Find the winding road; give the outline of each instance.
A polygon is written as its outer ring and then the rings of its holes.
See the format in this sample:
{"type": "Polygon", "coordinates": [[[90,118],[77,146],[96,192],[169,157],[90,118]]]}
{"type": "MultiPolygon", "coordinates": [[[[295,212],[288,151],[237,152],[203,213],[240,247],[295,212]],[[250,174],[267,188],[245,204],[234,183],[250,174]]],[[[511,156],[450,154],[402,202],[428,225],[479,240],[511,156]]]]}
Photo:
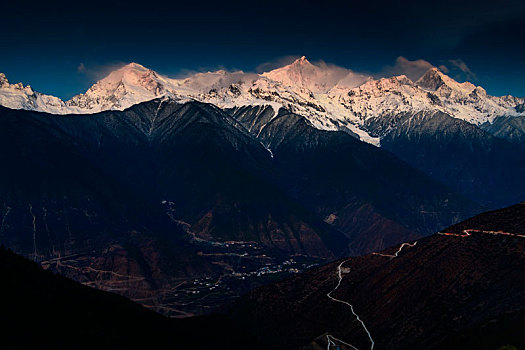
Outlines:
{"type": "Polygon", "coordinates": [[[408,243],[406,242],[401,244],[401,245],[395,254],[386,254],[374,252],[371,254],[375,255],[387,257],[394,258],[396,258],[403,248],[407,246],[410,247],[414,247],[417,243],[417,241],[413,243],[408,243]]]}
{"type": "Polygon", "coordinates": [[[491,231],[487,230],[469,229],[465,229],[464,231],[463,229],[463,234],[444,232],[438,232],[439,235],[450,236],[463,237],[467,237],[472,235],[472,233],[479,233],[484,234],[499,235],[516,237],[525,238],[525,235],[520,234],[516,234],[502,231],[491,231]]]}
{"type": "MultiPolygon", "coordinates": [[[[349,273],[351,269],[345,269],[343,266],[349,259],[340,263],[337,268],[337,272],[338,282],[335,288],[325,295],[335,302],[341,303],[351,308],[351,311],[366,333],[371,343],[370,350],[374,350],[375,343],[368,329],[357,313],[355,311],[353,305],[348,302],[333,297],[332,295],[340,286],[343,279],[343,274],[349,273]]],[[[501,231],[496,231],[472,229],[464,229],[462,233],[438,232],[439,235],[465,238],[470,236],[474,233],[507,236],[525,238],[525,235],[512,233],[501,231]]],[[[330,350],[332,346],[338,348],[338,343],[354,350],[360,350],[352,345],[329,334],[326,335],[327,343],[327,350],[330,350]]],[[[398,250],[393,254],[388,254],[373,252],[372,255],[387,257],[391,259],[397,258],[398,256],[405,247],[414,247],[417,245],[417,241],[413,243],[406,242],[401,244],[398,250]]]]}
{"type": "MultiPolygon", "coordinates": [[[[340,286],[343,279],[343,274],[349,273],[351,269],[344,269],[343,266],[349,259],[342,262],[338,265],[337,270],[338,282],[335,288],[325,295],[335,302],[341,303],[349,307],[352,313],[355,317],[357,321],[361,324],[369,339],[371,344],[370,346],[370,350],[374,350],[375,343],[368,329],[357,313],[355,311],[353,305],[346,301],[335,298],[332,295],[340,286]]],[[[330,334],[326,334],[327,344],[327,350],[330,350],[330,347],[333,346],[337,348],[337,342],[355,350],[360,350],[352,345],[346,342],[336,338],[330,334]]],[[[399,248],[395,254],[371,253],[374,255],[388,257],[392,259],[397,257],[404,247],[413,247],[417,245],[417,241],[413,243],[406,242],[401,244],[399,248]]]]}
{"type": "MultiPolygon", "coordinates": [[[[336,286],[333,290],[325,295],[333,301],[341,303],[350,307],[352,313],[356,318],[358,322],[360,322],[363,328],[367,334],[370,341],[371,345],[370,349],[373,350],[375,344],[373,339],[364,322],[360,318],[358,314],[354,311],[353,305],[343,300],[338,299],[333,297],[332,294],[340,287],[343,277],[342,265],[349,260],[345,260],[338,265],[337,270],[338,282],[336,286]]],[[[358,350],[357,348],[350,344],[340,340],[336,338],[329,334],[327,335],[328,345],[327,350],[330,350],[330,344],[336,345],[333,340],[338,341],[346,345],[351,347],[353,349],[358,350]]],[[[350,269],[344,271],[344,273],[349,273],[350,269]]]]}

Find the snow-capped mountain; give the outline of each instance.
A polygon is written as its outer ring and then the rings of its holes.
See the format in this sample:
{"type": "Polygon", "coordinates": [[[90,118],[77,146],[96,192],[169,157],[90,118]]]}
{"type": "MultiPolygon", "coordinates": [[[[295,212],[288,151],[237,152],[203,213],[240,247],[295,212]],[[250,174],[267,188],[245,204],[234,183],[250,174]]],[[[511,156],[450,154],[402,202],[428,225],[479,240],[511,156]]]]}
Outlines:
{"type": "Polygon", "coordinates": [[[57,97],[46,95],[36,92],[28,85],[24,86],[22,83],[10,84],[4,73],[0,73],[0,105],[10,108],[15,109],[35,110],[57,114],[63,114],[67,109],[65,103],[57,97]]]}
{"type": "Polygon", "coordinates": [[[460,83],[447,76],[436,68],[432,68],[415,82],[403,75],[387,78],[374,79],[347,69],[322,63],[313,65],[303,56],[290,64],[262,74],[246,73],[241,71],[229,72],[224,70],[194,74],[184,79],[170,79],[136,63],[131,63],[115,71],[93,85],[86,93],[78,95],[65,102],[56,97],[40,94],[21,84],[9,84],[4,75],[0,75],[0,104],[10,108],[43,111],[57,114],[80,113],[94,113],[106,110],[123,110],[135,104],[164,96],[177,100],[195,100],[212,103],[222,108],[228,108],[252,105],[271,105],[276,114],[281,107],[304,116],[317,128],[327,130],[348,129],[357,134],[364,141],[378,145],[380,140],[367,132],[366,121],[371,118],[377,118],[386,114],[390,116],[401,113],[434,112],[444,112],[453,117],[478,125],[489,122],[500,116],[517,116],[525,114],[522,108],[525,99],[510,96],[496,97],[488,95],[484,89],[468,82],[460,83]]]}
{"type": "Polygon", "coordinates": [[[326,93],[337,84],[348,88],[352,88],[360,85],[372,77],[366,76],[341,67],[327,65],[323,63],[316,65],[310,63],[304,55],[290,64],[263,74],[263,76],[280,83],[289,87],[303,89],[313,93],[326,93]]]}
{"type": "Polygon", "coordinates": [[[108,110],[123,110],[133,105],[163,96],[167,96],[176,99],[177,81],[164,77],[149,69],[137,63],[131,63],[112,72],[106,77],[97,82],[84,93],[75,96],[66,102],[57,97],[46,95],[33,91],[29,85],[25,86],[21,83],[10,84],[4,74],[0,72],[0,105],[14,109],[20,109],[40,111],[56,114],[88,114],[108,110]]]}
{"type": "Polygon", "coordinates": [[[106,77],[96,83],[86,91],[86,93],[75,96],[67,102],[67,106],[83,110],[87,110],[91,112],[96,112],[113,109],[121,110],[129,107],[135,104],[166,95],[172,95],[174,88],[169,79],[160,76],[155,72],[137,63],[132,63],[112,72],[106,77]]]}

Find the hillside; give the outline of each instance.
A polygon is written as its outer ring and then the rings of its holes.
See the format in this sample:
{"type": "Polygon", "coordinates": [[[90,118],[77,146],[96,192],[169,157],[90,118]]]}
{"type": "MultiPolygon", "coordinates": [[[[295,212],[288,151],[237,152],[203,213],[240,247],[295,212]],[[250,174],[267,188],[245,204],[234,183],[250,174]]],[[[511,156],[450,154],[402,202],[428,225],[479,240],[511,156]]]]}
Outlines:
{"type": "Polygon", "coordinates": [[[252,292],[233,308],[232,313],[275,341],[275,346],[281,345],[285,348],[370,349],[441,349],[460,348],[493,349],[508,344],[520,347],[525,345],[524,325],[525,241],[522,219],[525,212],[525,205],[520,204],[511,207],[478,215],[438,234],[382,252],[335,262],[252,292]],[[464,231],[468,227],[468,235],[464,231]]]}
{"type": "Polygon", "coordinates": [[[254,348],[258,348],[258,342],[244,329],[240,328],[228,319],[221,316],[212,316],[182,320],[170,319],[146,309],[122,297],[111,293],[95,290],[63,277],[44,270],[35,263],[15,254],[1,246],[0,251],[1,309],[0,318],[2,329],[0,343],[5,348],[20,348],[34,346],[45,349],[73,347],[90,348],[106,348],[119,349],[143,347],[156,348],[162,347],[208,349],[212,347],[222,349],[244,349],[247,343],[254,348]]]}

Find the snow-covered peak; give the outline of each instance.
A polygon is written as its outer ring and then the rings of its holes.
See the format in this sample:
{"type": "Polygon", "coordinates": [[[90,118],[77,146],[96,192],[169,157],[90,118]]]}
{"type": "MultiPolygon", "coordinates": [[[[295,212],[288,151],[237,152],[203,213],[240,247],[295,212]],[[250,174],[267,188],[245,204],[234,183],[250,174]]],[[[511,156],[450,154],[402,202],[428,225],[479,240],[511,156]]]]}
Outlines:
{"type": "Polygon", "coordinates": [[[108,76],[97,82],[83,94],[78,95],[67,101],[67,105],[72,108],[82,111],[98,112],[103,110],[120,109],[127,108],[135,104],[153,99],[164,95],[173,90],[174,82],[170,79],[160,76],[155,72],[137,63],[130,63],[112,72],[108,76]]]}
{"type": "Polygon", "coordinates": [[[144,76],[151,75],[156,75],[155,72],[137,63],[132,62],[112,72],[107,76],[94,85],[109,84],[117,84],[121,82],[126,82],[133,85],[141,84],[140,78],[144,76]]]}
{"type": "Polygon", "coordinates": [[[217,90],[230,87],[233,84],[240,84],[257,80],[260,76],[257,74],[240,71],[229,72],[225,70],[220,70],[213,72],[197,73],[186,78],[179,80],[177,84],[180,90],[190,94],[193,93],[205,93],[211,90],[217,90]]]}
{"type": "Polygon", "coordinates": [[[351,90],[354,91],[361,91],[372,92],[381,94],[385,94],[392,91],[403,89],[407,86],[411,89],[415,88],[414,84],[409,78],[403,75],[386,78],[382,78],[375,80],[370,80],[358,87],[351,90]]]}
{"type": "Polygon", "coordinates": [[[9,87],[9,82],[7,78],[4,73],[0,73],[0,88],[5,88],[9,87]]]}
{"type": "Polygon", "coordinates": [[[380,117],[384,115],[394,115],[400,113],[411,113],[423,111],[433,112],[438,111],[446,113],[453,117],[478,125],[487,122],[492,122],[497,116],[513,116],[520,115],[517,107],[523,99],[508,96],[498,97],[488,95],[485,89],[476,86],[469,82],[459,83],[435,68],[431,68],[419,79],[414,83],[405,76],[400,76],[370,81],[345,93],[345,90],[331,91],[348,111],[361,120],[366,120],[372,117],[380,117]]]}
{"type": "Polygon", "coordinates": [[[348,69],[332,65],[328,65],[322,62],[315,65],[309,62],[304,55],[296,60],[292,63],[283,67],[275,69],[269,72],[263,73],[263,76],[269,79],[280,83],[286,86],[296,88],[307,90],[313,93],[326,93],[338,84],[347,87],[355,87],[368,79],[368,77],[360,74],[357,74],[348,69]]]}
{"type": "Polygon", "coordinates": [[[56,97],[35,92],[30,85],[24,86],[21,82],[12,84],[10,84],[5,74],[0,73],[0,105],[10,108],[15,109],[36,110],[51,113],[60,114],[66,107],[63,101],[56,97]]]}
{"type": "Polygon", "coordinates": [[[307,56],[300,56],[302,57],[296,59],[291,63],[282,67],[274,69],[274,71],[279,70],[293,69],[293,68],[297,69],[301,69],[301,67],[308,69],[311,69],[315,66],[305,57],[307,56]]]}
{"type": "Polygon", "coordinates": [[[296,59],[294,63],[309,63],[309,62],[306,57],[307,56],[302,56],[298,59],[296,59]]]}
{"type": "Polygon", "coordinates": [[[327,78],[327,73],[310,63],[305,56],[303,56],[292,63],[283,67],[275,69],[269,72],[263,73],[263,76],[271,80],[281,83],[286,86],[292,87],[303,88],[307,89],[313,92],[326,89],[325,82],[327,78]]]}
{"type": "Polygon", "coordinates": [[[4,73],[0,73],[0,88],[7,89],[23,91],[25,93],[30,95],[34,93],[30,85],[28,85],[24,86],[21,82],[12,84],[9,83],[9,81],[4,73]]]}
{"type": "Polygon", "coordinates": [[[472,92],[476,87],[476,86],[469,82],[460,83],[456,81],[440,71],[437,67],[432,67],[421,77],[416,81],[417,85],[425,89],[432,91],[444,90],[448,92],[452,90],[462,94],[468,94],[472,92]]]}
{"type": "Polygon", "coordinates": [[[423,88],[435,91],[441,86],[445,84],[444,79],[444,75],[437,67],[432,67],[416,81],[416,84],[423,88]]]}

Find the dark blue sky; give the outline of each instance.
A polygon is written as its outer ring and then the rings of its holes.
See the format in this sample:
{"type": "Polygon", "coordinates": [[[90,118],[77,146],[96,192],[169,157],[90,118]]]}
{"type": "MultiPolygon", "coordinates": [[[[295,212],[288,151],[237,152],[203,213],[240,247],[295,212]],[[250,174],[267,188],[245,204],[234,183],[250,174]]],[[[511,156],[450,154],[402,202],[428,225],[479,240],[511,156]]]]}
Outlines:
{"type": "Polygon", "coordinates": [[[512,94],[525,97],[525,0],[473,1],[458,1],[446,0],[429,3],[413,0],[401,1],[358,1],[309,0],[229,1],[192,1],[164,3],[152,0],[136,3],[128,1],[53,2],[23,3],[18,0],[4,0],[2,7],[2,26],[0,38],[0,71],[5,73],[11,82],[30,84],[38,91],[66,98],[85,90],[98,78],[113,67],[133,60],[166,75],[181,75],[187,70],[238,69],[255,72],[258,66],[287,56],[306,55],[311,61],[322,60],[359,71],[375,74],[387,73],[399,55],[411,60],[423,59],[437,66],[444,65],[451,69],[451,76],[470,80],[485,87],[491,95],[512,94]]]}

